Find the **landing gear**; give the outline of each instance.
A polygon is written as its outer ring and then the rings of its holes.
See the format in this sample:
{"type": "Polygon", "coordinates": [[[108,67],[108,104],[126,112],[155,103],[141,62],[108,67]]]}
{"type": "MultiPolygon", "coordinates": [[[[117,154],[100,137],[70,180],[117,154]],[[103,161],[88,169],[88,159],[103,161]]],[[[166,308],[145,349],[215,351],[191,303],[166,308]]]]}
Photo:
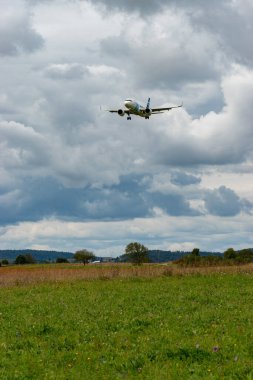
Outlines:
{"type": "Polygon", "coordinates": [[[145,119],[149,119],[149,116],[145,116],[145,119]]]}
{"type": "Polygon", "coordinates": [[[128,115],[127,120],[131,120],[131,116],[129,116],[128,115]]]}

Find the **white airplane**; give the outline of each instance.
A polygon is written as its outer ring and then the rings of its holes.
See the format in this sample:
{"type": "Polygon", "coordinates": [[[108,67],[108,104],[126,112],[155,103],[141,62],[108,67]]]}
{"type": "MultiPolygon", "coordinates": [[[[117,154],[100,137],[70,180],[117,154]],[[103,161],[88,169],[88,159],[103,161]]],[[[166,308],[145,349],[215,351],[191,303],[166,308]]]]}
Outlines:
{"type": "Polygon", "coordinates": [[[157,114],[164,113],[164,111],[168,111],[174,108],[177,108],[182,107],[183,104],[177,106],[165,107],[153,108],[152,110],[150,107],[150,98],[148,98],[148,101],[146,107],[145,107],[141,105],[136,101],[129,98],[124,101],[124,106],[125,104],[126,109],[111,110],[106,110],[112,113],[118,113],[118,115],[123,116],[126,114],[128,115],[127,120],[131,120],[131,115],[135,115],[143,117],[145,117],[145,119],[149,119],[149,117],[153,114],[157,114]]]}

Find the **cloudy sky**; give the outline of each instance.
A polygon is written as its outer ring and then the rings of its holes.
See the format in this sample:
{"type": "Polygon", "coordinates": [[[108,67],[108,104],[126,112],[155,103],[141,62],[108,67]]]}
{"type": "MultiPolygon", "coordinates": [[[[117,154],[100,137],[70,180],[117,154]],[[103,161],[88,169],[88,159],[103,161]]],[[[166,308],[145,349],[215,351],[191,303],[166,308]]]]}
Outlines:
{"type": "Polygon", "coordinates": [[[96,254],[116,256],[124,252],[124,248],[130,241],[139,241],[151,249],[188,250],[198,246],[201,250],[222,251],[229,247],[240,248],[253,247],[253,51],[252,46],[253,24],[253,6],[251,0],[223,0],[208,2],[200,0],[135,1],[127,0],[0,0],[0,249],[36,248],[74,251],[81,248],[92,249],[96,254]],[[135,116],[131,120],[103,111],[108,108],[122,108],[123,99],[133,97],[145,104],[151,96],[151,107],[175,105],[183,102],[185,107],[152,117],[149,121],[135,116]]]}

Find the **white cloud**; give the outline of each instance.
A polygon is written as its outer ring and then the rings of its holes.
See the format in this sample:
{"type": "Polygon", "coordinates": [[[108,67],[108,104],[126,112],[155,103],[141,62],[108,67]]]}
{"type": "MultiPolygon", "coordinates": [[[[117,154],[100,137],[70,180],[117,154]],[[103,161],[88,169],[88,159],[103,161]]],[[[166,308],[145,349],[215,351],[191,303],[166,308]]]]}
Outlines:
{"type": "Polygon", "coordinates": [[[53,79],[65,79],[69,80],[74,79],[81,79],[84,73],[84,69],[82,65],[73,63],[74,64],[68,64],[64,63],[66,64],[52,64],[47,67],[45,71],[45,74],[49,77],[53,79]]]}
{"type": "Polygon", "coordinates": [[[114,75],[121,76],[122,78],[126,76],[124,72],[119,69],[118,68],[105,65],[88,65],[87,68],[91,74],[99,76],[103,75],[110,76],[114,75]]]}
{"type": "Polygon", "coordinates": [[[230,188],[236,192],[241,198],[246,198],[253,202],[253,171],[252,165],[247,166],[246,171],[243,168],[245,167],[242,165],[230,167],[229,165],[226,169],[222,168],[223,167],[218,168],[216,167],[211,169],[211,167],[207,173],[203,173],[202,178],[201,187],[208,189],[213,189],[218,187],[221,183],[225,186],[230,188]]]}
{"type": "Polygon", "coordinates": [[[34,131],[31,127],[25,127],[24,125],[14,122],[4,122],[0,122],[1,143],[1,149],[0,154],[2,167],[10,172],[14,169],[14,173],[18,169],[26,171],[30,170],[32,168],[36,168],[36,170],[49,159],[45,150],[46,139],[42,136],[34,131]]]}
{"type": "MultiPolygon", "coordinates": [[[[129,221],[105,222],[88,222],[84,223],[70,222],[65,222],[57,220],[45,220],[35,223],[24,222],[14,226],[4,227],[0,227],[0,241],[2,247],[7,247],[10,237],[16,246],[22,248],[36,244],[45,244],[45,241],[53,249],[62,249],[74,251],[81,247],[85,247],[101,253],[108,252],[108,243],[114,252],[119,247],[125,247],[129,241],[140,241],[149,248],[174,249],[198,247],[202,250],[223,251],[230,246],[238,249],[248,246],[252,246],[253,240],[250,233],[251,217],[249,216],[242,217],[238,216],[230,219],[219,218],[212,216],[205,217],[201,216],[193,218],[182,218],[163,216],[154,218],[136,219],[129,221]],[[227,234],[231,235],[229,242],[227,239],[227,234]],[[241,229],[237,230],[239,222],[241,229]]],[[[125,253],[122,250],[119,254],[125,253]]]]}

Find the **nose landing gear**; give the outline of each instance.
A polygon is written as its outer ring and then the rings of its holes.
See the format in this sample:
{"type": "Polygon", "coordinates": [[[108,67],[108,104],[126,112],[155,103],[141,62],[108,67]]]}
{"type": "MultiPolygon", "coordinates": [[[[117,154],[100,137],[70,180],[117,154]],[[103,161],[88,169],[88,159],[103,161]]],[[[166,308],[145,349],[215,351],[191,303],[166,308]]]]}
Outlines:
{"type": "Polygon", "coordinates": [[[131,116],[129,116],[128,115],[127,120],[131,120],[131,116]]]}

